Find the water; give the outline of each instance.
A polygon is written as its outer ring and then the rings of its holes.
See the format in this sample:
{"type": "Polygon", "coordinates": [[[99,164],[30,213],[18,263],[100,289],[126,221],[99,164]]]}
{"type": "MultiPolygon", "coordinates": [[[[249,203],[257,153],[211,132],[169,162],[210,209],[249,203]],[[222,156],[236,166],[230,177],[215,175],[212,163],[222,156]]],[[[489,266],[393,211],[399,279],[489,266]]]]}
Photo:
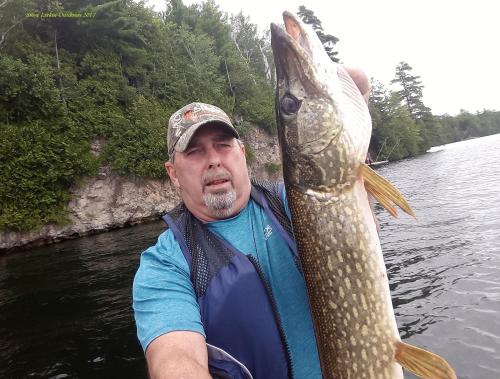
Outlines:
{"type": "Polygon", "coordinates": [[[0,378],[146,378],[145,360],[136,338],[131,303],[131,287],[134,274],[139,262],[139,251],[155,242],[156,237],[165,227],[160,223],[154,223],[65,242],[6,257],[0,259],[0,378]]]}
{"type": "Polygon", "coordinates": [[[500,134],[448,145],[444,150],[388,165],[379,169],[379,173],[391,180],[408,198],[417,216],[418,222],[404,215],[395,221],[380,211],[381,238],[400,334],[405,341],[438,353],[446,357],[455,369],[460,378],[488,379],[500,377],[500,190],[497,186],[500,179],[500,134]]]}
{"type": "MultiPolygon", "coordinates": [[[[380,167],[379,172],[392,181],[408,198],[418,218],[418,222],[403,215],[396,221],[377,208],[381,226],[381,238],[400,332],[405,341],[428,349],[446,357],[458,373],[459,378],[489,379],[500,377],[500,218],[500,191],[496,186],[500,178],[500,134],[449,145],[444,150],[380,167]]],[[[62,243],[0,258],[0,378],[146,378],[145,360],[136,338],[131,305],[131,284],[139,259],[139,252],[153,243],[163,228],[162,223],[153,223],[62,243]]]]}

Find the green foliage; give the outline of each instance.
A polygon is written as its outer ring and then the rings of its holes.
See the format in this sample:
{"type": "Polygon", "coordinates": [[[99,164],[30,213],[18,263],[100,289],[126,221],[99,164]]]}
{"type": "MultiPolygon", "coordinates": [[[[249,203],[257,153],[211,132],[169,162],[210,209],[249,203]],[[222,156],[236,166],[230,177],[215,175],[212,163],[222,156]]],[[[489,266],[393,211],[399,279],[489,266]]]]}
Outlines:
{"type": "Polygon", "coordinates": [[[156,100],[148,100],[140,95],[127,111],[126,122],[121,129],[114,130],[105,147],[103,159],[107,160],[116,171],[122,174],[128,174],[139,176],[157,178],[165,178],[165,172],[163,168],[163,164],[168,158],[167,150],[164,142],[165,138],[165,128],[163,122],[174,110],[165,110],[156,100]]]}
{"type": "Polygon", "coordinates": [[[380,160],[395,160],[423,153],[436,141],[440,140],[440,125],[436,122],[430,111],[422,102],[422,86],[419,77],[410,75],[411,68],[407,63],[401,62],[396,69],[396,78],[391,83],[399,83],[401,87],[400,91],[392,92],[384,88],[382,84],[376,81],[372,81],[372,91],[370,95],[370,111],[372,115],[373,131],[370,146],[371,156],[380,160]]]}
{"type": "MultiPolygon", "coordinates": [[[[165,126],[170,113],[189,102],[200,101],[217,105],[241,122],[235,123],[242,135],[255,124],[271,133],[276,133],[272,79],[273,66],[269,35],[259,36],[255,25],[242,13],[229,18],[212,0],[186,7],[181,0],[169,0],[167,13],[158,14],[133,0],[58,0],[18,0],[3,2],[0,17],[0,205],[0,229],[30,230],[49,222],[66,222],[69,188],[84,176],[96,174],[98,166],[107,164],[121,174],[143,177],[164,178],[163,162],[168,158],[165,143],[165,126]],[[27,12],[47,12],[53,11],[90,12],[96,17],[76,19],[52,18],[39,19],[27,17],[27,12]],[[90,142],[96,138],[105,142],[101,154],[96,157],[90,153],[90,142]]],[[[370,151],[395,159],[416,154],[433,144],[500,132],[498,112],[485,111],[474,116],[463,111],[458,117],[434,117],[429,113],[415,113],[413,108],[385,89],[381,88],[372,94],[371,110],[374,128],[370,151]]],[[[314,27],[333,60],[337,60],[333,47],[338,39],[324,33],[318,18],[305,7],[301,7],[302,17],[314,27]]],[[[410,77],[412,98],[420,99],[422,87],[419,78],[411,75],[406,67],[401,67],[400,83],[410,77]]],[[[248,162],[255,161],[255,152],[247,145],[246,152],[248,162]]],[[[266,169],[274,172],[278,167],[270,163],[266,169]]]]}
{"type": "Polygon", "coordinates": [[[272,90],[264,87],[260,92],[260,97],[258,93],[256,93],[252,96],[242,100],[238,104],[239,113],[247,119],[251,121],[265,130],[274,136],[277,132],[275,116],[274,103],[270,100],[273,96],[272,90]]]}
{"type": "Polygon", "coordinates": [[[240,137],[240,138],[245,136],[249,131],[252,127],[253,126],[249,123],[243,120],[238,120],[238,122],[233,123],[233,124],[237,131],[240,137]]]}
{"type": "Polygon", "coordinates": [[[220,71],[221,61],[221,57],[217,56],[214,50],[215,41],[209,36],[205,34],[197,35],[185,28],[181,27],[176,30],[170,45],[174,53],[180,64],[177,68],[176,79],[179,83],[179,92],[173,93],[178,99],[175,103],[177,108],[191,101],[198,101],[215,104],[228,111],[231,102],[228,94],[225,90],[226,79],[220,71]]]}
{"type": "Polygon", "coordinates": [[[256,76],[265,77],[269,82],[271,75],[269,61],[273,59],[267,56],[267,52],[272,53],[266,50],[271,46],[267,46],[268,42],[265,37],[258,37],[257,26],[251,23],[249,18],[241,12],[238,14],[231,17],[231,37],[240,55],[257,74],[260,74],[256,76]]]}
{"type": "MultiPolygon", "coordinates": [[[[218,105],[236,118],[244,119],[245,125],[256,124],[271,132],[275,131],[273,92],[269,74],[269,42],[257,35],[255,26],[242,13],[230,21],[212,0],[186,7],[180,0],[168,1],[169,13],[157,14],[140,2],[129,0],[98,0],[90,2],[82,0],[54,1],[19,0],[2,4],[0,39],[0,123],[2,130],[1,153],[0,228],[31,229],[51,221],[60,222],[65,220],[65,207],[69,197],[68,188],[84,175],[93,175],[99,165],[108,164],[120,174],[159,178],[164,178],[163,162],[168,159],[165,143],[165,125],[169,115],[175,110],[189,102],[200,101],[218,105]],[[85,12],[95,14],[93,18],[72,19],[27,17],[27,12],[85,12]],[[101,156],[95,157],[90,154],[89,141],[96,138],[105,141],[101,156]]],[[[249,161],[253,159],[252,150],[247,149],[249,161]]]]}
{"type": "Polygon", "coordinates": [[[0,124],[0,175],[2,179],[0,183],[0,229],[8,228],[18,230],[27,230],[39,227],[48,222],[61,222],[65,220],[66,210],[66,203],[70,198],[68,188],[79,176],[95,174],[97,170],[97,162],[89,152],[88,142],[75,140],[66,134],[61,134],[59,130],[64,130],[69,125],[59,124],[54,124],[37,120],[29,123],[9,124],[0,124]]]}
{"type": "Polygon", "coordinates": [[[378,158],[378,160],[396,160],[414,155],[419,152],[419,145],[421,141],[420,130],[414,122],[406,108],[400,104],[397,95],[389,92],[379,83],[375,81],[372,85],[373,90],[370,96],[370,112],[372,116],[372,122],[373,130],[370,148],[372,159],[378,158]]]}
{"type": "Polygon", "coordinates": [[[400,62],[396,68],[396,78],[391,81],[392,84],[398,83],[401,89],[395,92],[395,93],[399,99],[406,107],[411,116],[415,120],[420,120],[430,115],[430,109],[423,104],[422,97],[423,97],[422,90],[424,87],[420,80],[420,76],[411,75],[412,68],[407,62],[400,62]]]}
{"type": "Polygon", "coordinates": [[[36,2],[33,0],[18,0],[14,1],[3,1],[0,5],[1,10],[0,13],[0,50],[5,49],[6,44],[11,41],[17,39],[22,32],[23,21],[26,20],[26,13],[29,11],[34,9],[36,2]]]}
{"type": "Polygon", "coordinates": [[[403,62],[398,65],[397,76],[393,83],[406,83],[401,90],[394,92],[388,90],[380,83],[372,79],[372,88],[369,105],[373,129],[369,148],[372,159],[385,160],[395,160],[423,153],[427,151],[430,147],[458,141],[465,139],[500,133],[500,112],[488,111],[487,110],[473,114],[463,111],[457,116],[434,116],[421,100],[423,86],[418,78],[409,74],[411,67],[403,62]]]}
{"type": "Polygon", "coordinates": [[[275,174],[281,171],[282,167],[281,163],[279,162],[267,162],[265,165],[265,167],[266,171],[270,174],[275,174]]]}
{"type": "Polygon", "coordinates": [[[436,119],[440,126],[441,132],[442,143],[448,143],[471,138],[480,137],[500,133],[500,112],[486,110],[472,114],[463,110],[455,117],[447,115],[436,117],[436,119]]]}
{"type": "Polygon", "coordinates": [[[247,163],[250,164],[254,162],[256,158],[254,149],[249,145],[245,145],[245,154],[247,163]]]}
{"type": "MultiPolygon", "coordinates": [[[[176,57],[186,55],[182,50],[187,51],[188,55],[184,61],[193,68],[192,75],[187,76],[187,84],[185,92],[190,99],[211,102],[219,106],[230,114],[242,116],[246,120],[255,123],[269,132],[275,131],[274,104],[274,90],[268,79],[268,69],[265,65],[263,56],[258,56],[258,51],[265,48],[263,38],[259,38],[256,34],[256,26],[252,24],[241,14],[233,18],[231,26],[227,20],[227,16],[222,13],[213,1],[207,1],[201,4],[195,4],[189,7],[185,7],[180,0],[168,2],[168,9],[170,13],[165,18],[166,22],[175,23],[177,29],[181,31],[185,36],[194,35],[194,41],[178,39],[179,47],[176,57]],[[211,46],[212,51],[204,51],[198,59],[194,42],[198,43],[204,38],[204,46],[211,46]],[[218,64],[206,67],[212,54],[218,60],[218,64]],[[204,59],[207,63],[199,62],[204,59]]],[[[181,69],[185,71],[185,62],[181,69]]]]}
{"type": "Polygon", "coordinates": [[[2,74],[0,77],[0,122],[8,123],[14,121],[30,121],[40,117],[45,118],[54,118],[61,117],[64,113],[64,107],[61,101],[59,92],[53,79],[54,74],[54,70],[51,66],[49,57],[42,54],[29,56],[26,63],[9,56],[4,56],[0,57],[0,71],[2,74]]]}

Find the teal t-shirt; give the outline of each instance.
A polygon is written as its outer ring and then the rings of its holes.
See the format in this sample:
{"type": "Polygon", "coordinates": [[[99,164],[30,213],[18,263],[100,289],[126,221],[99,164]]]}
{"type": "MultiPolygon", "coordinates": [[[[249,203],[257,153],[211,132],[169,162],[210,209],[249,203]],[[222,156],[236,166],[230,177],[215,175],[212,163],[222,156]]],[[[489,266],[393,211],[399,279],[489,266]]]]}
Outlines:
{"type": "MultiPolygon", "coordinates": [[[[270,285],[287,341],[289,345],[295,378],[321,378],[320,366],[304,280],[295,263],[292,253],[282,237],[274,227],[263,210],[251,199],[246,207],[237,215],[232,218],[205,224],[210,231],[247,255],[251,254],[257,259],[270,285]]],[[[139,268],[134,279],[133,292],[133,303],[138,337],[144,351],[152,340],[167,332],[184,330],[198,332],[205,336],[198,306],[190,278],[189,267],[170,228],[160,235],[156,244],[142,253],[139,268]]]]}

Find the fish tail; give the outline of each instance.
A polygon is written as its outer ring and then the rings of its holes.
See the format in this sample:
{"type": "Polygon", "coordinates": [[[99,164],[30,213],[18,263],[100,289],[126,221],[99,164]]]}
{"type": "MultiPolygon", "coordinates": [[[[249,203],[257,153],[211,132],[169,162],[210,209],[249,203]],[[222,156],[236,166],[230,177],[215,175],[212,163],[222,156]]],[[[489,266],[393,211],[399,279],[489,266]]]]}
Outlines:
{"type": "Polygon", "coordinates": [[[435,354],[414,346],[398,341],[395,345],[395,359],[400,365],[420,378],[439,379],[457,379],[456,375],[454,371],[445,359],[435,354]]]}
{"type": "Polygon", "coordinates": [[[400,207],[405,212],[415,218],[415,215],[409,204],[404,197],[388,180],[384,178],[366,164],[362,163],[360,167],[360,173],[363,178],[366,191],[373,195],[377,200],[393,217],[397,217],[397,213],[396,206],[400,207]]]}

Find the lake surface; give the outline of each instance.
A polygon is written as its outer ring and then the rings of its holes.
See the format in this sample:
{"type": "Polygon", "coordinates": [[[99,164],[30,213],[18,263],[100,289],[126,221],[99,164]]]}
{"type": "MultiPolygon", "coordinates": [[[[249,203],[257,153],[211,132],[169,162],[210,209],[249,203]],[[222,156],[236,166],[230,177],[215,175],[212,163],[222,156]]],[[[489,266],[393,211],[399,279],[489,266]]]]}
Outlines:
{"type": "MultiPolygon", "coordinates": [[[[500,134],[447,145],[444,150],[380,167],[378,171],[394,183],[407,197],[417,215],[417,221],[402,214],[396,221],[381,210],[377,209],[381,225],[381,238],[400,334],[405,341],[445,356],[456,370],[459,378],[482,379],[500,378],[500,188],[500,134]]],[[[131,284],[139,259],[139,253],[154,242],[164,226],[159,222],[69,241],[0,258],[0,378],[146,378],[145,360],[136,338],[131,305],[131,284]]]]}

